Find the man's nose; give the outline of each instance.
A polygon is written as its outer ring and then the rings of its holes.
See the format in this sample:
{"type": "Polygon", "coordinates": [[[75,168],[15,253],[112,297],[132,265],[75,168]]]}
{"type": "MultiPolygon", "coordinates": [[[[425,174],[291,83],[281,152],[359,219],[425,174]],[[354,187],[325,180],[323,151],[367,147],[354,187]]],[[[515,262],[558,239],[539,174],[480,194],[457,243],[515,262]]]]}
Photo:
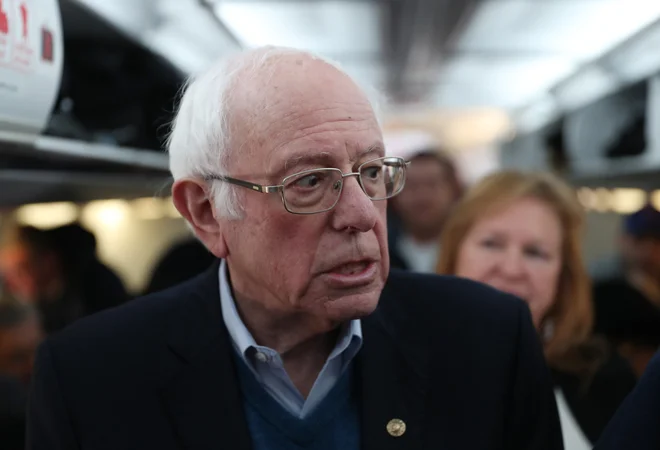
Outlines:
{"type": "Polygon", "coordinates": [[[336,230],[353,229],[363,232],[369,231],[375,226],[378,216],[378,210],[373,201],[369,198],[360,185],[357,177],[353,176],[343,178],[343,187],[340,198],[332,213],[332,225],[336,230]]]}

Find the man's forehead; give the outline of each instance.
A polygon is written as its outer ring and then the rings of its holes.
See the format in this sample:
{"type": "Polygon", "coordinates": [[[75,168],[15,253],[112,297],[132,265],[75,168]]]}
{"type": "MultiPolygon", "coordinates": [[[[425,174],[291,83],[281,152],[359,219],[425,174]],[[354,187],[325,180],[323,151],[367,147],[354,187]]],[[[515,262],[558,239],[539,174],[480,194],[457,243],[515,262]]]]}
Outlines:
{"type": "Polygon", "coordinates": [[[312,149],[300,151],[296,150],[284,153],[278,157],[274,159],[273,163],[277,165],[282,165],[286,170],[304,162],[319,162],[336,163],[343,159],[347,159],[351,162],[358,162],[367,157],[376,157],[384,156],[384,152],[382,143],[378,142],[366,147],[362,147],[356,146],[345,151],[334,152],[330,151],[316,151],[312,149]]]}
{"type": "Polygon", "coordinates": [[[241,152],[241,158],[250,158],[249,166],[256,162],[265,170],[276,166],[289,167],[306,158],[331,159],[334,153],[354,154],[371,152],[382,149],[382,138],[376,117],[368,99],[348,77],[327,64],[314,60],[315,66],[297,71],[284,70],[274,73],[270,81],[258,93],[250,89],[242,98],[243,104],[237,105],[240,115],[234,129],[235,135],[232,139],[241,152]],[[291,141],[298,141],[300,145],[289,148],[291,141]],[[307,71],[313,72],[316,76],[304,76],[307,71]]]}
{"type": "Polygon", "coordinates": [[[331,107],[333,102],[339,103],[348,99],[355,101],[363,100],[368,103],[366,97],[353,80],[333,66],[323,61],[299,55],[284,55],[273,60],[256,73],[239,75],[232,97],[231,108],[237,112],[238,125],[249,123],[252,127],[280,117],[284,114],[291,115],[302,112],[307,107],[331,107]]]}

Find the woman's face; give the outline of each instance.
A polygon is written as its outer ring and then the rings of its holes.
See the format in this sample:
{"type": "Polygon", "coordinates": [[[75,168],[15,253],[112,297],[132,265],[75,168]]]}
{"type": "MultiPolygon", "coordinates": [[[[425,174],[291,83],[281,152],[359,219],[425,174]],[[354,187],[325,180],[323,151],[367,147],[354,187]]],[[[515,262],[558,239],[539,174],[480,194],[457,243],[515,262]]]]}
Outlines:
{"type": "Polygon", "coordinates": [[[537,329],[555,300],[562,263],[562,245],[563,235],[559,218],[547,204],[534,198],[523,198],[490,215],[483,217],[474,224],[465,238],[459,251],[456,269],[456,275],[485,283],[495,288],[515,295],[525,300],[529,305],[537,329]]]}

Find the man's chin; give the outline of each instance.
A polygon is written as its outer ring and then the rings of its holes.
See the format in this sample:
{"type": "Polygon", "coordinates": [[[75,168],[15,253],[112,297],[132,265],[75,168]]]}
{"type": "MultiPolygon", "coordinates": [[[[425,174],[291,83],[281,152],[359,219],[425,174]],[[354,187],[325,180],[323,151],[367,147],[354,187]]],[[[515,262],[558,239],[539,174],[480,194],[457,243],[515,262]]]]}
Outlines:
{"type": "Polygon", "coordinates": [[[374,312],[378,305],[380,294],[380,290],[372,290],[371,292],[367,292],[356,294],[347,295],[327,300],[324,306],[326,314],[333,320],[339,321],[343,322],[368,316],[374,312]]]}

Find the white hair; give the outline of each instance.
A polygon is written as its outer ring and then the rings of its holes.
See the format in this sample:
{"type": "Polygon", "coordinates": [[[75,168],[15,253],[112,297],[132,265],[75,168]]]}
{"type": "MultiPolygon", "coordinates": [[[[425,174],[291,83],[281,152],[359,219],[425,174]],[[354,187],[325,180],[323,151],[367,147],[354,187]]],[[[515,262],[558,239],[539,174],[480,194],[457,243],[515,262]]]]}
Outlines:
{"type": "MultiPolygon", "coordinates": [[[[229,175],[227,171],[230,145],[231,95],[238,83],[245,83],[268,70],[273,70],[272,65],[267,63],[276,58],[298,55],[325,62],[350,77],[336,62],[312,53],[291,48],[267,46],[243,52],[229,59],[220,61],[204,72],[187,80],[182,90],[182,94],[167,142],[170,170],[175,180],[191,177],[205,177],[211,175],[229,175]]],[[[211,193],[218,214],[225,218],[238,219],[242,217],[242,210],[236,185],[215,181],[211,185],[211,193]]],[[[381,98],[379,93],[370,87],[360,86],[369,100],[378,120],[380,119],[381,98]]]]}

